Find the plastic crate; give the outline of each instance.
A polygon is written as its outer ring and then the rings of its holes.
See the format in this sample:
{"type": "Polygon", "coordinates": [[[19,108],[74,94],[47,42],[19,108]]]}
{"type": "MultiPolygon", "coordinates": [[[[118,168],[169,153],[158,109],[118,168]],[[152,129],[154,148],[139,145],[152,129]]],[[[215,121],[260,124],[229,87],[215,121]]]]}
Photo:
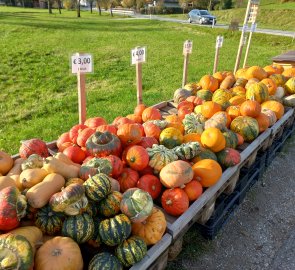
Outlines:
{"type": "Polygon", "coordinates": [[[213,214],[206,224],[202,225],[197,223],[195,225],[198,230],[202,235],[204,238],[212,240],[217,236],[217,234],[220,230],[228,221],[232,215],[238,204],[240,193],[236,191],[231,194],[231,195],[227,196],[223,194],[218,198],[218,202],[216,201],[218,204],[215,209],[213,214]]]}

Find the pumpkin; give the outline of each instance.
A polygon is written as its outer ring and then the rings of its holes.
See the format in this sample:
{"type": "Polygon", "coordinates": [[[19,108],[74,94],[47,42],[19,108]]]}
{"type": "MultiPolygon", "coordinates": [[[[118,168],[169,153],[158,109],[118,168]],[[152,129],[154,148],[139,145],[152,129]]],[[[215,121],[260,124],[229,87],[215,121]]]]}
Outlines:
{"type": "Polygon", "coordinates": [[[56,193],[52,195],[49,201],[49,204],[53,211],[58,212],[62,212],[70,205],[76,202],[81,199],[84,194],[85,189],[83,185],[77,184],[72,184],[62,189],[61,192],[56,193]]]}
{"type": "Polygon", "coordinates": [[[5,231],[10,230],[15,228],[19,225],[20,221],[21,218],[25,216],[26,212],[27,202],[25,196],[21,194],[19,190],[14,186],[9,186],[11,187],[6,187],[1,190],[0,193],[0,230],[4,230],[5,231]]]}
{"type": "Polygon", "coordinates": [[[220,104],[221,106],[221,103],[217,101],[224,100],[229,101],[232,97],[232,92],[230,90],[226,89],[219,89],[215,91],[212,97],[212,101],[213,101],[220,104]]]}
{"type": "Polygon", "coordinates": [[[295,77],[290,78],[285,84],[285,87],[287,91],[287,93],[291,95],[294,94],[295,94],[295,77]]]}
{"type": "Polygon", "coordinates": [[[212,101],[207,101],[202,104],[201,112],[203,116],[207,118],[211,118],[215,113],[221,111],[222,109],[221,105],[218,104],[212,101]]]}
{"type": "Polygon", "coordinates": [[[287,79],[292,78],[290,77],[295,77],[295,67],[290,67],[292,68],[289,68],[283,71],[282,75],[287,79]]]}
{"type": "Polygon", "coordinates": [[[48,148],[47,147],[46,143],[42,140],[37,138],[33,138],[33,139],[22,141],[21,144],[19,151],[19,154],[21,158],[27,158],[32,154],[37,154],[45,158],[49,156],[48,148]]]}
{"type": "Polygon", "coordinates": [[[145,256],[147,252],[147,246],[144,240],[141,238],[137,236],[131,236],[131,237],[124,241],[116,247],[115,254],[116,256],[122,264],[126,267],[128,267],[142,260],[145,256]]]}
{"type": "Polygon", "coordinates": [[[96,217],[93,219],[94,223],[94,231],[93,235],[91,239],[87,241],[87,244],[91,246],[92,247],[96,248],[100,247],[102,243],[101,240],[99,233],[99,225],[102,220],[100,217],[96,217]]]}
{"type": "Polygon", "coordinates": [[[235,81],[234,87],[238,86],[245,87],[246,83],[247,85],[248,80],[245,78],[240,78],[242,77],[238,78],[237,77],[236,83],[235,81]]]}
{"type": "Polygon", "coordinates": [[[120,204],[120,208],[122,213],[129,217],[129,219],[133,222],[141,222],[143,221],[151,214],[153,206],[153,200],[149,193],[145,191],[138,188],[131,188],[129,189],[123,193],[123,196],[120,204]]]}
{"type": "Polygon", "coordinates": [[[257,120],[259,127],[259,131],[260,133],[266,130],[270,125],[270,121],[268,116],[263,113],[260,113],[255,119],[257,120]]]}
{"type": "Polygon", "coordinates": [[[159,109],[152,107],[147,107],[142,113],[142,121],[145,122],[151,120],[160,120],[162,118],[159,109]]]}
{"type": "Polygon", "coordinates": [[[268,100],[270,101],[267,101],[261,104],[262,109],[268,109],[273,111],[276,115],[277,119],[280,119],[284,114],[284,107],[280,102],[272,100],[268,100]]]}
{"type": "Polygon", "coordinates": [[[267,79],[264,79],[260,82],[264,84],[265,84],[268,90],[269,94],[270,95],[274,95],[276,93],[277,87],[277,86],[273,80],[269,78],[265,78],[267,79]]]}
{"type": "Polygon", "coordinates": [[[159,179],[159,178],[154,175],[150,174],[146,174],[142,176],[141,176],[138,181],[136,187],[147,192],[151,195],[152,199],[156,199],[160,194],[162,189],[162,185],[159,179]]]}
{"type": "Polygon", "coordinates": [[[141,124],[142,122],[142,117],[138,115],[132,114],[130,114],[126,116],[129,120],[130,119],[135,123],[141,124]]]}
{"type": "Polygon", "coordinates": [[[214,185],[221,178],[222,174],[222,169],[218,162],[214,160],[210,159],[204,159],[195,163],[192,167],[192,169],[194,174],[193,179],[198,181],[204,187],[209,187],[214,185]]]}
{"type": "Polygon", "coordinates": [[[215,153],[210,150],[203,147],[200,147],[200,151],[201,151],[199,155],[198,155],[194,158],[193,158],[192,162],[195,163],[201,160],[206,159],[211,159],[217,161],[217,158],[215,153]]]}
{"type": "Polygon", "coordinates": [[[202,89],[203,90],[199,90],[197,93],[197,97],[198,97],[205,101],[211,101],[212,99],[213,94],[210,90],[202,89]]]}
{"type": "Polygon", "coordinates": [[[115,178],[119,176],[122,173],[123,169],[123,164],[122,160],[118,157],[114,155],[110,155],[103,158],[107,160],[111,163],[112,170],[110,174],[110,176],[114,177],[115,178]]]}
{"type": "Polygon", "coordinates": [[[97,131],[103,133],[107,131],[115,135],[117,134],[117,127],[114,125],[110,124],[108,125],[102,125],[97,127],[96,130],[97,131]]]}
{"type": "Polygon", "coordinates": [[[39,209],[38,210],[35,217],[35,225],[44,233],[42,234],[52,235],[60,234],[62,226],[64,218],[65,217],[63,213],[58,213],[53,211],[51,207],[49,205],[45,205],[45,206],[39,209]]]}
{"type": "Polygon", "coordinates": [[[172,162],[177,160],[179,158],[178,157],[174,152],[173,150],[169,149],[163,145],[157,145],[155,144],[151,147],[153,148],[147,148],[147,149],[149,156],[149,166],[151,166],[155,171],[159,172],[163,167],[172,162]]]}
{"type": "Polygon", "coordinates": [[[202,88],[203,89],[209,90],[213,92],[218,89],[219,84],[217,79],[210,75],[205,75],[200,79],[199,84],[202,88]]]}
{"type": "Polygon", "coordinates": [[[212,76],[216,79],[217,79],[220,84],[224,79],[225,79],[226,75],[224,72],[215,72],[212,76]]]}
{"type": "Polygon", "coordinates": [[[121,192],[125,192],[127,189],[135,187],[139,178],[139,176],[138,172],[130,168],[123,168],[122,174],[117,178],[120,185],[120,188],[121,192]]]}
{"type": "Polygon", "coordinates": [[[99,201],[105,198],[111,191],[111,183],[110,179],[106,174],[100,173],[93,176],[91,176],[85,181],[83,185],[85,188],[85,192],[88,198],[89,198],[95,201],[99,201]]]}
{"type": "Polygon", "coordinates": [[[285,89],[284,88],[280,86],[279,88],[278,86],[274,95],[274,97],[281,99],[285,96],[286,92],[285,94],[285,89]]]}
{"type": "Polygon", "coordinates": [[[169,214],[174,216],[178,216],[182,214],[188,209],[189,205],[189,199],[186,193],[180,188],[174,188],[172,189],[168,189],[164,191],[161,197],[161,204],[164,210],[169,214]]]}
{"type": "Polygon", "coordinates": [[[239,116],[241,116],[240,110],[240,106],[229,106],[226,110],[226,111],[230,117],[231,119],[231,121],[235,118],[239,116]]]}
{"type": "Polygon", "coordinates": [[[76,125],[75,125],[71,128],[69,132],[69,136],[72,142],[72,143],[77,144],[77,140],[79,133],[84,129],[89,127],[83,124],[78,124],[76,125]]]}
{"type": "Polygon", "coordinates": [[[91,117],[93,118],[89,118],[85,120],[84,125],[85,125],[90,128],[95,129],[99,126],[102,125],[107,125],[107,121],[104,118],[100,117],[91,117]]]}
{"type": "Polygon", "coordinates": [[[247,90],[248,89],[252,86],[260,82],[258,79],[254,78],[251,79],[250,78],[245,86],[246,92],[247,90]]]}
{"type": "Polygon", "coordinates": [[[34,259],[33,249],[30,243],[24,236],[9,233],[0,235],[0,251],[1,249],[0,264],[2,269],[33,269],[34,259]]]}
{"type": "Polygon", "coordinates": [[[283,98],[283,102],[284,106],[293,107],[295,107],[295,94],[291,95],[290,95],[283,98]]]}
{"type": "Polygon", "coordinates": [[[127,162],[128,165],[133,169],[139,171],[145,168],[149,163],[149,156],[147,150],[141,146],[135,145],[136,146],[132,146],[127,152],[126,158],[127,162]]]}
{"type": "Polygon", "coordinates": [[[81,147],[85,147],[86,143],[86,142],[91,135],[95,133],[95,130],[91,128],[86,128],[82,130],[78,135],[77,140],[77,144],[81,147]]]}
{"type": "Polygon", "coordinates": [[[43,158],[37,154],[31,154],[27,159],[22,162],[21,167],[22,171],[27,170],[25,169],[41,168],[43,165],[43,158]]]}
{"type": "Polygon", "coordinates": [[[195,133],[188,133],[190,134],[185,134],[183,138],[183,143],[193,142],[197,142],[201,143],[201,134],[195,133]]]}
{"type": "Polygon", "coordinates": [[[277,86],[284,86],[285,82],[286,82],[286,78],[281,74],[273,74],[270,76],[268,77],[273,80],[277,86]]]}
{"type": "Polygon", "coordinates": [[[269,66],[265,66],[263,69],[267,72],[268,76],[272,75],[273,74],[278,74],[282,73],[281,71],[277,66],[273,65],[267,65],[269,66]]]}
{"type": "Polygon", "coordinates": [[[228,131],[223,132],[223,136],[225,137],[226,143],[226,147],[235,148],[237,147],[238,143],[238,138],[237,133],[234,132],[230,130],[226,130],[228,131]]]}
{"type": "Polygon", "coordinates": [[[0,150],[0,174],[5,175],[12,169],[14,162],[10,155],[5,152],[0,150]]]}
{"type": "Polygon", "coordinates": [[[141,138],[142,138],[142,134],[140,126],[137,124],[127,124],[129,123],[121,125],[118,128],[117,134],[122,144],[126,146],[130,145],[134,145],[140,142],[141,138]]]}
{"type": "Polygon", "coordinates": [[[246,92],[246,99],[253,100],[254,100],[260,103],[264,103],[263,102],[268,100],[269,99],[269,95],[267,86],[265,84],[261,83],[256,83],[249,87],[246,92]]]}
{"type": "Polygon", "coordinates": [[[244,86],[238,85],[239,86],[235,86],[231,89],[233,96],[243,96],[244,93],[245,95],[246,91],[246,90],[244,86]]]}
{"type": "Polygon", "coordinates": [[[275,124],[277,120],[276,114],[271,110],[270,109],[262,108],[261,114],[262,113],[268,116],[269,120],[269,126],[271,126],[275,124]]]}
{"type": "Polygon", "coordinates": [[[148,165],[147,167],[140,171],[139,170],[139,175],[140,177],[147,174],[153,175],[154,173],[154,169],[150,166],[148,165]]]}
{"type": "Polygon", "coordinates": [[[82,165],[79,171],[79,177],[85,181],[86,180],[91,176],[93,176],[99,173],[103,173],[107,175],[109,175],[112,173],[113,169],[112,164],[110,160],[106,158],[98,158],[94,157],[87,162],[82,165]]]}
{"type": "Polygon", "coordinates": [[[150,148],[154,145],[152,144],[158,144],[157,138],[156,140],[154,137],[142,137],[141,141],[136,145],[139,145],[145,148],[146,150],[146,148],[150,148]]]}
{"type": "Polygon", "coordinates": [[[38,250],[36,255],[34,268],[37,270],[53,270],[57,269],[62,270],[70,269],[83,270],[83,260],[82,255],[80,249],[78,245],[75,241],[68,237],[63,237],[57,236],[45,242],[38,250]]]}
{"type": "Polygon", "coordinates": [[[246,78],[246,72],[248,68],[247,67],[245,68],[241,68],[237,70],[235,74],[235,78],[238,78],[236,79],[241,78],[246,78]]]}
{"type": "Polygon", "coordinates": [[[226,130],[227,123],[230,122],[229,119],[231,120],[227,113],[226,112],[222,112],[223,114],[216,115],[215,113],[210,119],[208,119],[205,123],[205,127],[204,125],[205,130],[211,128],[216,128],[222,131],[226,130]]]}
{"type": "Polygon", "coordinates": [[[241,159],[240,153],[236,150],[232,148],[226,148],[221,151],[217,153],[216,153],[219,164],[220,164],[225,168],[231,167],[236,165],[240,163],[241,159]]]}
{"type": "Polygon", "coordinates": [[[59,150],[61,146],[65,143],[72,142],[70,138],[69,132],[64,132],[66,133],[61,134],[58,138],[56,142],[56,145],[59,150]]]}
{"type": "Polygon", "coordinates": [[[194,105],[193,102],[192,102],[185,100],[183,102],[182,100],[179,104],[178,102],[177,109],[180,109],[182,107],[187,107],[192,111],[194,109],[194,105]]]}
{"type": "Polygon", "coordinates": [[[136,123],[132,120],[126,117],[119,116],[117,117],[113,120],[112,125],[113,125],[117,128],[120,128],[118,127],[124,124],[134,124],[136,123]]]}
{"type": "Polygon", "coordinates": [[[63,212],[67,215],[76,215],[81,214],[85,212],[86,212],[92,216],[93,216],[93,213],[90,211],[93,210],[89,208],[91,208],[91,206],[89,206],[88,200],[86,196],[84,194],[80,199],[67,206],[63,212]],[[91,210],[89,211],[88,211],[89,209],[91,210]]]}
{"type": "Polygon", "coordinates": [[[225,148],[226,141],[222,133],[219,129],[212,127],[213,128],[209,128],[204,131],[201,136],[201,142],[203,146],[213,151],[214,152],[218,152],[225,148]]]}
{"type": "Polygon", "coordinates": [[[119,270],[123,270],[123,268],[118,258],[114,255],[110,253],[106,252],[101,252],[103,253],[99,253],[94,256],[89,263],[88,268],[90,270],[101,270],[106,269],[119,270]]]}
{"type": "Polygon", "coordinates": [[[176,90],[175,91],[173,97],[174,104],[175,103],[177,104],[184,100],[186,100],[186,98],[192,95],[192,92],[189,90],[184,89],[180,88],[176,90]]]}
{"type": "Polygon", "coordinates": [[[260,81],[264,79],[268,76],[267,72],[262,68],[258,66],[253,66],[249,68],[248,68],[246,72],[246,77],[248,80],[252,78],[256,78],[260,81]]]}
{"type": "Polygon", "coordinates": [[[189,113],[191,114],[187,114],[183,120],[182,120],[184,128],[186,134],[191,133],[196,133],[200,134],[202,133],[204,129],[203,124],[202,122],[205,121],[205,118],[202,118],[199,114],[193,113],[189,113]]]}
{"type": "Polygon", "coordinates": [[[93,135],[89,137],[86,143],[86,148],[90,155],[98,157],[102,157],[110,155],[115,155],[119,156],[121,152],[122,148],[120,139],[115,135],[107,131],[102,133],[103,132],[96,131],[93,135]]]}
{"type": "Polygon", "coordinates": [[[167,127],[168,123],[166,120],[151,120],[149,121],[148,121],[142,124],[144,125],[141,126],[145,126],[147,123],[151,123],[155,125],[161,129],[159,130],[162,130],[167,127]]]}
{"type": "Polygon", "coordinates": [[[68,216],[64,221],[62,226],[62,230],[61,232],[62,236],[70,237],[74,240],[79,244],[84,243],[91,239],[93,237],[94,231],[94,223],[92,218],[89,214],[85,213],[82,214],[73,216],[68,216]]]}
{"type": "Polygon", "coordinates": [[[71,160],[76,163],[77,163],[81,164],[85,158],[86,157],[86,153],[78,146],[74,145],[71,145],[63,150],[63,154],[64,154],[71,160]]]}
{"type": "Polygon", "coordinates": [[[138,104],[134,109],[134,114],[140,116],[142,116],[143,111],[146,109],[146,105],[145,105],[141,103],[142,104],[138,104]]]}
{"type": "Polygon", "coordinates": [[[143,126],[145,134],[148,137],[153,137],[157,140],[158,140],[160,135],[161,131],[160,127],[159,127],[155,124],[149,121],[145,123],[144,124],[143,126]]]}
{"type": "Polygon", "coordinates": [[[244,139],[243,136],[238,133],[233,132],[236,134],[236,135],[238,139],[238,145],[237,143],[238,146],[243,144],[244,143],[244,139]]]}
{"type": "Polygon", "coordinates": [[[224,80],[221,83],[219,88],[222,89],[229,89],[233,86],[236,81],[235,77],[233,75],[229,75],[227,76],[226,76],[224,80]]]}
{"type": "Polygon", "coordinates": [[[108,219],[102,220],[99,224],[99,234],[102,242],[109,246],[115,246],[119,244],[123,241],[128,238],[131,233],[131,223],[128,217],[124,214],[120,214],[108,219]]]}
{"type": "Polygon", "coordinates": [[[261,112],[261,107],[260,103],[254,100],[248,100],[244,102],[243,102],[240,107],[240,112],[242,116],[249,116],[254,118],[258,116],[261,112]]]}
{"type": "Polygon", "coordinates": [[[203,99],[197,96],[191,96],[187,98],[186,101],[192,102],[194,106],[201,105],[204,101],[203,99]]]}
{"type": "Polygon", "coordinates": [[[249,142],[255,139],[259,134],[259,126],[257,120],[251,117],[247,116],[238,116],[240,117],[236,117],[231,123],[230,129],[235,132],[238,133],[243,136],[244,140],[247,142],[249,142]]]}
{"type": "Polygon", "coordinates": [[[163,185],[168,188],[171,188],[180,187],[193,179],[193,172],[191,166],[187,162],[180,160],[179,160],[171,162],[161,169],[160,173],[160,180],[163,185]]]}
{"type": "Polygon", "coordinates": [[[138,223],[132,223],[132,235],[138,236],[142,238],[147,245],[151,245],[155,244],[161,240],[166,230],[167,224],[164,213],[159,209],[155,207],[154,206],[151,214],[145,221],[138,223]]]}
{"type": "Polygon", "coordinates": [[[120,204],[122,199],[122,195],[120,192],[116,191],[112,191],[107,197],[99,202],[98,209],[99,213],[106,217],[114,216],[115,215],[119,213],[120,209],[120,204]]]}
{"type": "Polygon", "coordinates": [[[183,189],[185,193],[186,193],[188,197],[190,202],[193,201],[197,200],[202,194],[203,192],[203,188],[199,181],[193,180],[188,183],[187,183],[183,189]]]}
{"type": "Polygon", "coordinates": [[[180,109],[179,107],[177,114],[178,112],[178,117],[182,120],[184,119],[187,114],[191,114],[193,111],[194,110],[188,107],[181,107],[180,109]]]}
{"type": "Polygon", "coordinates": [[[183,140],[183,136],[181,132],[178,129],[171,127],[167,128],[165,128],[161,133],[159,139],[160,144],[161,144],[170,149],[171,149],[181,144],[183,140]]]}
{"type": "Polygon", "coordinates": [[[176,147],[172,150],[175,152],[179,159],[184,160],[189,160],[193,158],[198,155],[201,151],[200,148],[200,144],[197,142],[189,142],[176,147]]]}
{"type": "Polygon", "coordinates": [[[240,105],[245,101],[246,101],[245,97],[237,95],[237,96],[232,97],[229,101],[231,107],[232,106],[236,106],[240,105]]]}

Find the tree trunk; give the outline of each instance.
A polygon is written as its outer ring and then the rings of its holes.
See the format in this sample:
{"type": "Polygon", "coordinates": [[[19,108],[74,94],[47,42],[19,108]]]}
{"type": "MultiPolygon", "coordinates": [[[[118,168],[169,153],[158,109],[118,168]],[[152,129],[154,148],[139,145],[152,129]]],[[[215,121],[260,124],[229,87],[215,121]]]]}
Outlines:
{"type": "Polygon", "coordinates": [[[210,0],[208,6],[208,7],[209,12],[212,8],[212,0],[210,0]]]}
{"type": "Polygon", "coordinates": [[[61,14],[61,0],[59,0],[57,1],[58,5],[59,14],[61,14]]]}
{"type": "Polygon", "coordinates": [[[81,17],[80,10],[80,0],[78,0],[77,7],[77,17],[81,17]]]}
{"type": "Polygon", "coordinates": [[[90,5],[90,9],[92,15],[92,10],[93,2],[91,0],[90,5]]]}
{"type": "Polygon", "coordinates": [[[49,14],[52,14],[52,10],[51,1],[49,0],[47,1],[48,5],[48,8],[49,14]]]}
{"type": "Polygon", "coordinates": [[[110,7],[111,17],[113,17],[113,13],[112,10],[113,4],[111,3],[110,7]]]}

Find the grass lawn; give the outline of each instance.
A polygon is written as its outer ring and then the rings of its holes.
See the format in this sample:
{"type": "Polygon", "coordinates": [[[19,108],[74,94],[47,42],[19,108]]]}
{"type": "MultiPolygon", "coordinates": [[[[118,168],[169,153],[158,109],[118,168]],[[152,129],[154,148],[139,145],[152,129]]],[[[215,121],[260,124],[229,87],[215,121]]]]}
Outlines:
{"type": "MultiPolygon", "coordinates": [[[[94,73],[87,75],[87,117],[104,116],[110,123],[117,115],[126,115],[133,112],[136,102],[135,67],[130,64],[130,50],[137,46],[147,46],[147,63],[143,64],[143,100],[148,106],[172,98],[175,90],[181,86],[183,62],[182,50],[183,42],[188,39],[193,40],[193,53],[190,58],[188,81],[198,81],[205,73],[212,73],[216,35],[224,35],[224,45],[220,52],[219,70],[233,70],[239,41],[240,33],[219,29],[202,28],[190,25],[147,20],[139,20],[117,17],[112,18],[106,14],[100,17],[97,13],[82,12],[82,18],[76,18],[76,12],[63,10],[61,16],[56,10],[50,15],[46,10],[0,7],[0,52],[0,107],[2,119],[0,126],[0,149],[13,154],[18,152],[21,140],[37,137],[47,141],[55,140],[62,133],[69,130],[71,126],[78,123],[77,79],[69,72],[69,56],[76,52],[85,52],[92,53],[94,57],[94,73]]],[[[255,34],[252,41],[248,64],[264,66],[271,63],[271,58],[295,47],[291,38],[284,38],[275,36],[255,34]]]]}

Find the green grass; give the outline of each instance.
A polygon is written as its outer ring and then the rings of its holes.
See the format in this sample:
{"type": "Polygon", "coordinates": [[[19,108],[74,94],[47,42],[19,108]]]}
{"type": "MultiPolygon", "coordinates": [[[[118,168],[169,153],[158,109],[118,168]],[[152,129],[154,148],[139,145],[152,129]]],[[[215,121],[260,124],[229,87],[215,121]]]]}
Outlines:
{"type": "MultiPolygon", "coordinates": [[[[216,36],[221,34],[225,36],[224,46],[220,52],[219,70],[233,70],[239,41],[240,33],[219,29],[202,28],[190,25],[147,20],[138,20],[116,17],[112,18],[108,15],[100,16],[96,13],[82,12],[82,18],[76,18],[76,12],[63,11],[60,16],[55,9],[51,16],[46,10],[0,7],[0,49],[1,53],[0,64],[0,109],[2,118],[0,123],[0,149],[12,154],[17,153],[22,140],[37,137],[47,141],[55,140],[62,133],[68,131],[70,127],[78,122],[77,78],[69,72],[69,56],[77,51],[92,53],[94,57],[94,73],[86,76],[87,100],[87,117],[103,116],[110,122],[117,116],[132,113],[136,103],[135,67],[130,65],[130,50],[137,46],[147,46],[147,63],[143,64],[143,100],[148,106],[172,98],[175,90],[181,86],[183,61],[182,50],[183,42],[188,39],[193,40],[193,53],[190,57],[188,81],[196,81],[205,74],[212,72],[216,36]]],[[[272,57],[293,48],[292,39],[273,36],[254,34],[248,64],[265,66],[270,63],[272,57]]]]}

